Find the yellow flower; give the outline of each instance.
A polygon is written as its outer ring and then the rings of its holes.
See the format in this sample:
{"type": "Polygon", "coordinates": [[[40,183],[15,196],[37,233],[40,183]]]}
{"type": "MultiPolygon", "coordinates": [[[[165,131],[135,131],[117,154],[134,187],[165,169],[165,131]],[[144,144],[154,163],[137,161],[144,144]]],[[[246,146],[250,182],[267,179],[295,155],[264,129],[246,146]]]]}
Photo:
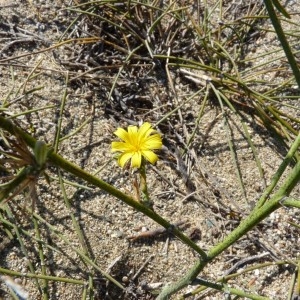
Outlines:
{"type": "Polygon", "coordinates": [[[162,143],[161,136],[155,130],[151,128],[151,124],[146,121],[138,130],[137,126],[129,126],[127,131],[121,128],[119,128],[113,133],[120,138],[124,142],[112,142],[112,152],[119,152],[121,153],[118,158],[118,163],[122,168],[131,158],[131,167],[140,168],[142,161],[142,156],[151,163],[154,164],[158,159],[157,155],[151,150],[161,149],[162,143]]]}

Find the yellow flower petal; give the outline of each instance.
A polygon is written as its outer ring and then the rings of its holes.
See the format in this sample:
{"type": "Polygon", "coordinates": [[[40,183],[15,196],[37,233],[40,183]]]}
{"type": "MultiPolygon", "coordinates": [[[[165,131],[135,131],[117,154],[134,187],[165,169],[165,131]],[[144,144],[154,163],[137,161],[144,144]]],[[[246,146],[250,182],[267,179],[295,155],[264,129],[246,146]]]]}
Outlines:
{"type": "Polygon", "coordinates": [[[137,126],[132,126],[132,125],[128,127],[128,132],[129,142],[136,150],[137,146],[137,142],[138,130],[137,126]]]}
{"type": "Polygon", "coordinates": [[[148,150],[144,150],[143,152],[142,150],[142,155],[152,164],[153,164],[158,160],[158,156],[152,151],[148,150]]]}
{"type": "Polygon", "coordinates": [[[155,131],[155,130],[151,128],[151,124],[147,122],[145,122],[140,128],[138,134],[139,134],[139,138],[142,139],[147,138],[151,133],[155,131]]]}
{"type": "Polygon", "coordinates": [[[138,132],[138,130],[137,126],[130,125],[129,127],[128,125],[128,135],[130,135],[134,134],[138,132]]]}
{"type": "Polygon", "coordinates": [[[132,146],[130,144],[123,142],[112,142],[112,146],[111,151],[114,152],[127,152],[132,151],[132,146]]]}
{"type": "Polygon", "coordinates": [[[118,160],[118,164],[123,168],[128,161],[130,158],[131,160],[131,158],[133,154],[130,152],[126,152],[128,153],[124,153],[119,156],[118,160]]]}
{"type": "Polygon", "coordinates": [[[162,148],[162,144],[161,137],[159,134],[155,134],[150,136],[149,136],[145,142],[143,144],[143,149],[148,149],[152,150],[156,149],[160,149],[162,148]]]}
{"type": "Polygon", "coordinates": [[[135,126],[128,126],[127,131],[121,128],[119,128],[113,133],[123,141],[118,142],[112,142],[111,149],[112,152],[120,152],[120,155],[118,159],[118,162],[121,167],[124,167],[127,162],[131,159],[131,167],[136,168],[140,168],[141,166],[143,157],[151,163],[155,163],[158,159],[157,155],[151,150],[156,150],[162,148],[162,142],[160,134],[152,128],[150,123],[146,122],[139,127],[135,126]]]}
{"type": "Polygon", "coordinates": [[[122,128],[118,128],[114,133],[114,134],[125,142],[128,143],[126,142],[130,142],[129,135],[128,137],[128,132],[126,131],[122,128]]]}
{"type": "Polygon", "coordinates": [[[131,166],[134,168],[140,168],[141,164],[142,156],[141,157],[141,152],[139,151],[137,152],[135,152],[132,157],[131,160],[131,166]]]}

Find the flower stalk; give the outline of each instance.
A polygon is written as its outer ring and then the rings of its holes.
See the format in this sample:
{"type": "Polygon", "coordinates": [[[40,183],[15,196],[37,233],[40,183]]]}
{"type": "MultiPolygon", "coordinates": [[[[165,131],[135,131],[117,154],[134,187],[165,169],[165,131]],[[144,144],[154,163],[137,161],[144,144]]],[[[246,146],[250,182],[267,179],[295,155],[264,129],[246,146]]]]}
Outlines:
{"type": "Polygon", "coordinates": [[[146,167],[145,162],[142,162],[140,169],[139,167],[140,179],[140,185],[141,203],[143,204],[147,207],[151,209],[153,209],[153,203],[150,199],[148,191],[146,176],[146,167]]]}

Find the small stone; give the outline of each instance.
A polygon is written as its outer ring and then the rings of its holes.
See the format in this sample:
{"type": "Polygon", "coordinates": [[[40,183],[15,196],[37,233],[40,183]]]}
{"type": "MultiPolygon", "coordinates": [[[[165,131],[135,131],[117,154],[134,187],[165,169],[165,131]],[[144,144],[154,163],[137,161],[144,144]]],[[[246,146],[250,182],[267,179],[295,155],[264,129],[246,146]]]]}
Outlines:
{"type": "Polygon", "coordinates": [[[125,234],[121,231],[114,231],[111,235],[111,237],[116,238],[122,238],[124,235],[125,234]]]}

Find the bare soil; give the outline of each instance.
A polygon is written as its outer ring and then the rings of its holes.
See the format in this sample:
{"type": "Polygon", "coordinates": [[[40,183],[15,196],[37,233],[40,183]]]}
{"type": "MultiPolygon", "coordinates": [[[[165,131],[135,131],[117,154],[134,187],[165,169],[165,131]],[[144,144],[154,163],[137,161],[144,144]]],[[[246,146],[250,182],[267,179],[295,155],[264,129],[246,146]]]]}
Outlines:
{"type": "MultiPolygon", "coordinates": [[[[164,66],[145,60],[136,60],[137,67],[122,71],[112,92],[112,85],[123,62],[121,54],[104,44],[92,44],[67,43],[58,47],[53,47],[61,38],[88,37],[83,29],[85,22],[88,30],[90,25],[85,19],[77,20],[74,26],[68,27],[76,17],[76,12],[61,9],[77,3],[70,1],[0,1],[0,99],[11,103],[5,115],[20,113],[18,124],[39,139],[53,143],[60,115],[60,108],[65,90],[67,97],[62,117],[61,136],[66,138],[59,145],[59,154],[102,179],[129,194],[134,194],[133,184],[134,174],[119,168],[110,151],[115,129],[143,121],[158,122],[164,115],[180,105],[180,109],[157,127],[163,137],[164,149],[159,153],[160,159],[156,165],[148,167],[148,183],[155,211],[174,224],[180,224],[182,230],[206,251],[227,235],[247,215],[271,179],[286,154],[286,148],[251,114],[245,113],[244,117],[263,168],[263,178],[261,178],[252,152],[243,133],[241,122],[229,109],[225,108],[231,122],[228,133],[219,106],[213,98],[205,108],[200,123],[196,121],[202,106],[203,94],[187,100],[191,94],[202,87],[182,74],[178,69],[172,69],[170,74],[174,81],[174,90],[170,86],[164,66]],[[245,192],[241,188],[227,138],[232,139],[245,192]],[[183,145],[195,130],[195,137],[186,155],[182,158],[183,145]],[[97,57],[109,68],[100,68],[99,62],[92,65],[97,57]],[[28,116],[21,113],[35,108],[42,108],[28,116]]],[[[49,173],[52,177],[50,186],[42,177],[38,184],[38,198],[34,210],[72,242],[73,248],[49,231],[47,226],[40,224],[41,238],[48,246],[43,248],[48,275],[86,280],[93,278],[93,288],[85,299],[155,299],[155,294],[146,288],[152,285],[158,288],[183,276],[197,259],[197,254],[167,232],[151,236],[148,231],[160,228],[153,221],[104,192],[91,186],[83,187],[65,184],[67,197],[72,205],[69,209],[65,203],[57,177],[57,170],[49,165],[49,173]],[[125,293],[104,279],[100,272],[90,269],[77,255],[74,248],[82,249],[69,212],[73,212],[80,225],[89,257],[98,265],[126,287],[125,293]]],[[[287,222],[299,223],[299,211],[283,207],[231,247],[198,276],[214,281],[225,274],[237,272],[252,264],[296,259],[300,252],[299,230],[287,222]],[[240,260],[241,264],[231,269],[240,260]]],[[[4,224],[0,225],[0,267],[24,273],[29,272],[27,261],[31,261],[37,274],[41,272],[38,244],[32,237],[36,234],[31,217],[16,205],[31,205],[26,198],[18,198],[9,204],[13,216],[11,220],[31,234],[23,239],[27,257],[15,236],[8,238],[4,224]]],[[[242,275],[229,281],[229,285],[274,299],[286,299],[297,267],[290,265],[271,265],[242,275]]],[[[82,299],[84,286],[49,281],[49,299],[82,299]]],[[[278,40],[270,33],[254,39],[244,57],[254,57],[272,47],[278,48],[278,40]]],[[[23,277],[18,281],[29,293],[29,299],[43,299],[33,279],[23,277]]],[[[300,7],[297,2],[288,2],[287,9],[294,12],[293,20],[299,19],[300,7]]],[[[0,299],[12,299],[3,281],[0,286],[0,299]]],[[[223,299],[227,295],[211,293],[200,299],[223,299]]],[[[64,172],[64,179],[77,184],[86,184],[64,172]]],[[[195,289],[195,285],[191,285],[172,299],[177,299],[179,295],[195,289]]],[[[269,81],[283,81],[284,77],[270,75],[269,81]]],[[[293,196],[300,198],[300,188],[296,187],[293,196]]],[[[291,109],[292,113],[299,118],[300,113],[291,109]]],[[[269,22],[260,25],[271,29],[269,22]]],[[[196,295],[187,299],[198,299],[196,295]]],[[[296,100],[293,105],[300,107],[296,100]]],[[[257,65],[263,62],[263,56],[257,65]]]]}

